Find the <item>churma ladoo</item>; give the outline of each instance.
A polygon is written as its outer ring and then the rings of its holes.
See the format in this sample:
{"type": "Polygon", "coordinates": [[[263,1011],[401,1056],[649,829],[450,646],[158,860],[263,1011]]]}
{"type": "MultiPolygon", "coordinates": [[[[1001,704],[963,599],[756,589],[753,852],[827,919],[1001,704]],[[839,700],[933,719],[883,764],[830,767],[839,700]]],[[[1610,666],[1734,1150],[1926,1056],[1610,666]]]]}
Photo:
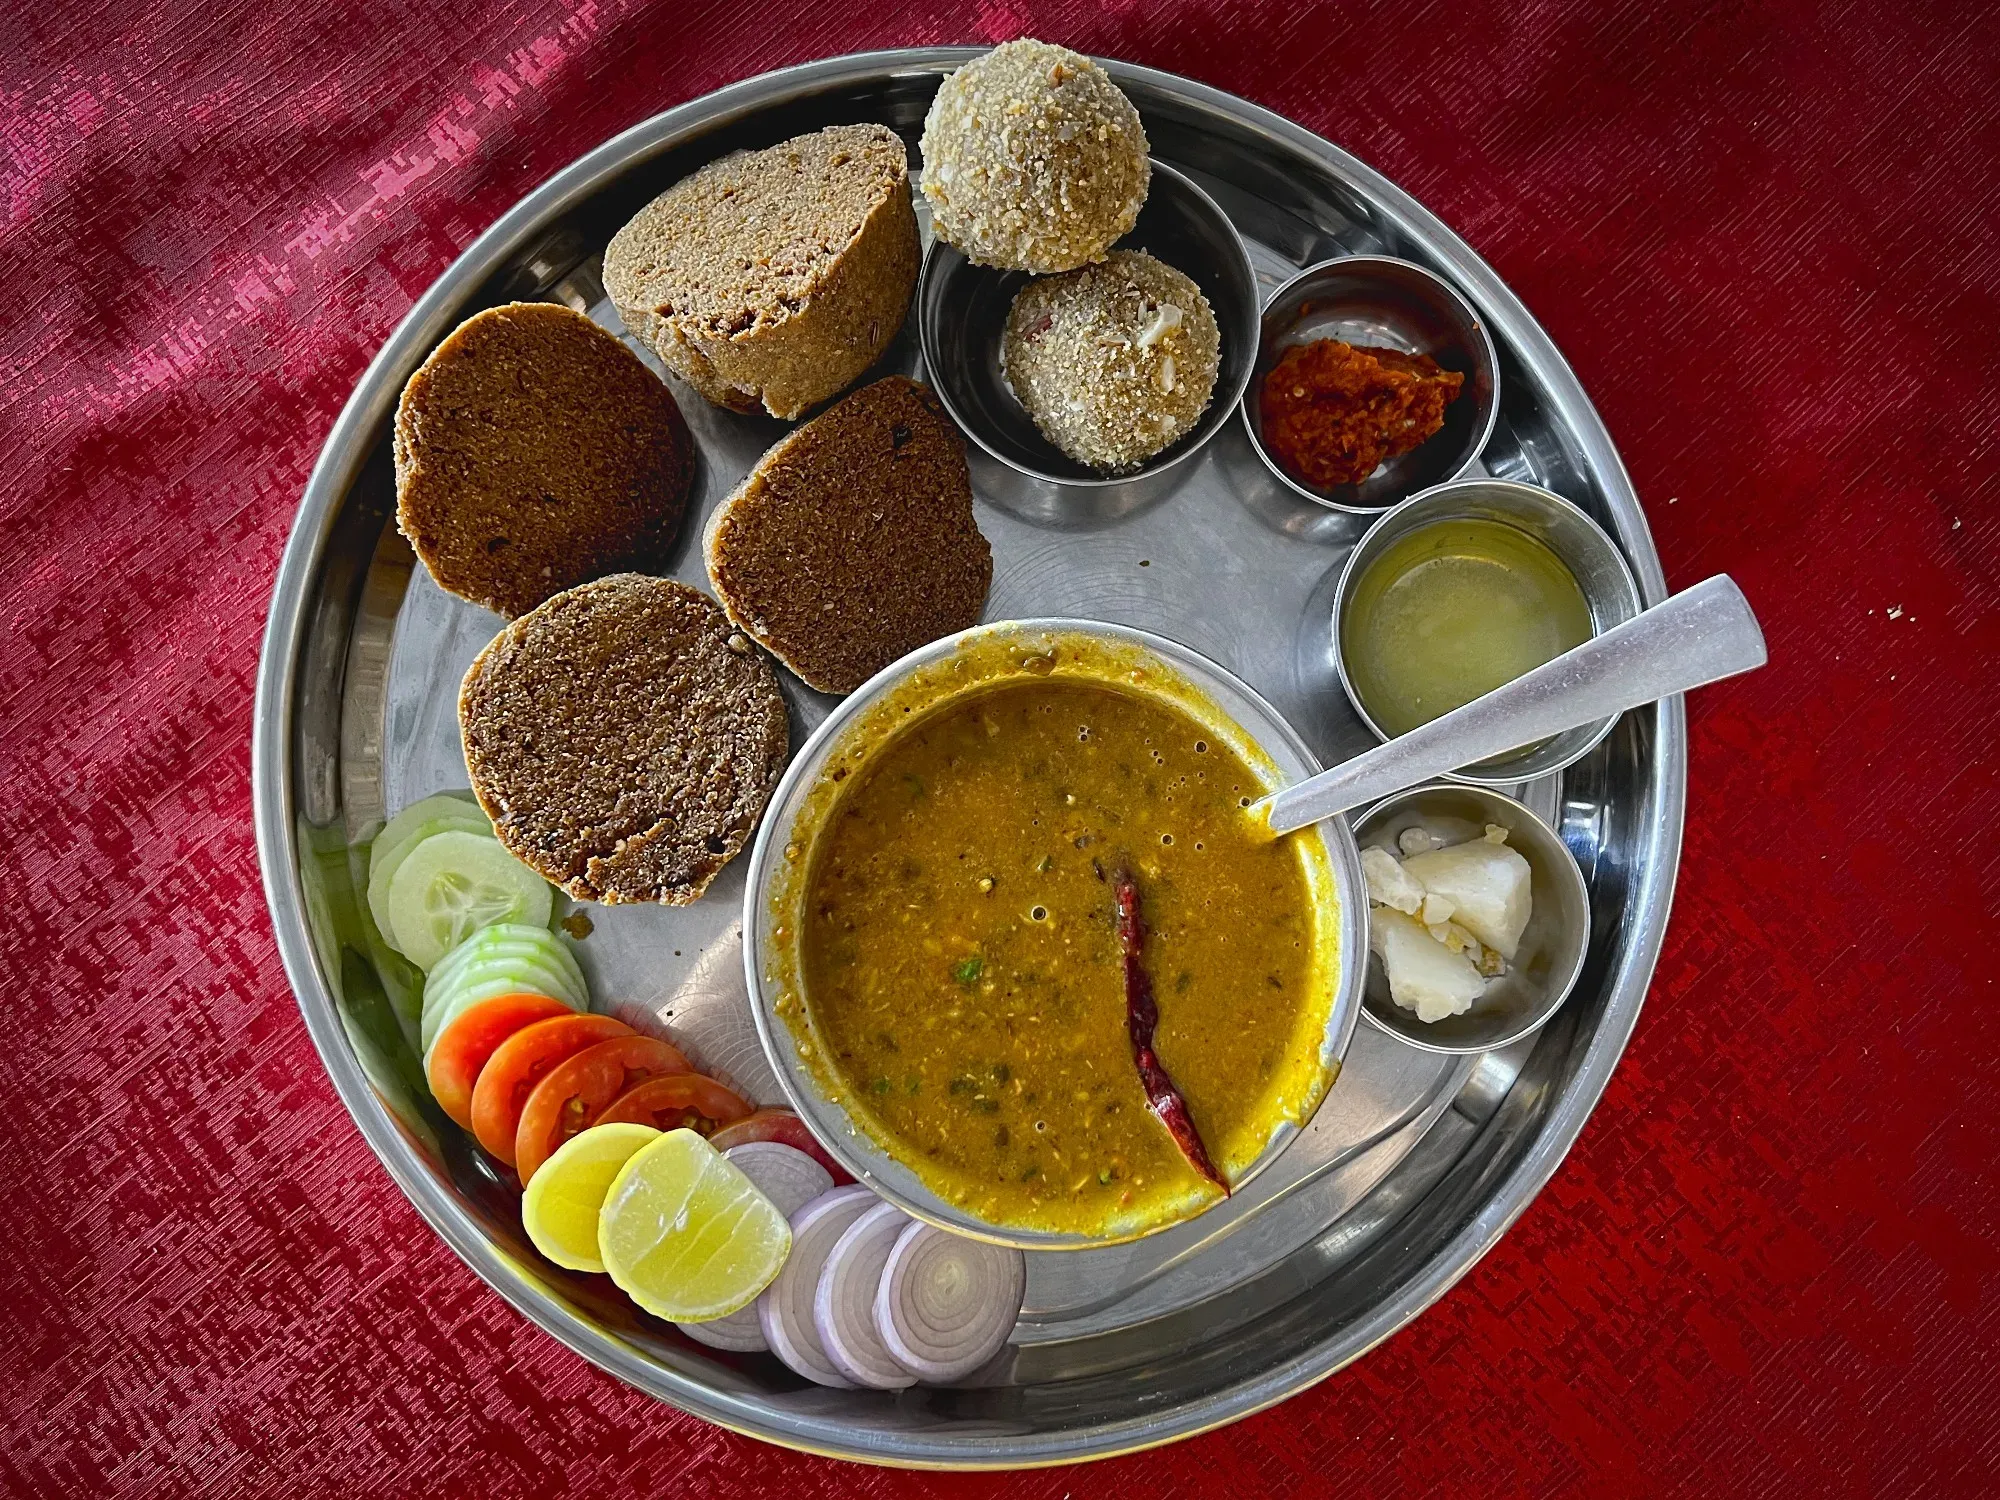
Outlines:
{"type": "Polygon", "coordinates": [[[515,303],[485,310],[459,326],[408,380],[398,405],[393,444],[399,527],[441,588],[506,616],[522,615],[558,592],[617,568],[657,566],[679,530],[693,476],[693,442],[671,391],[618,338],[570,308],[555,303],[515,303]]]}
{"type": "Polygon", "coordinates": [[[991,548],[975,523],[964,444],[933,393],[908,377],[893,376],[866,386],[791,433],[767,453],[711,519],[703,544],[711,585],[734,621],[816,690],[845,694],[913,648],[978,623],[992,576],[991,548]]]}
{"type": "Polygon", "coordinates": [[[1015,298],[1002,339],[1002,368],[1008,384],[1046,438],[1074,460],[1110,474],[1133,469],[1189,433],[1209,403],[1220,367],[1220,333],[1212,308],[1191,278],[1142,251],[1125,250],[1075,272],[1033,280],[1015,298]]]}
{"type": "Polygon", "coordinates": [[[946,77],[929,111],[922,140],[922,189],[930,205],[935,233],[978,264],[1043,273],[1067,271],[1100,260],[1135,224],[1150,184],[1148,144],[1137,110],[1099,65],[1077,53],[1031,39],[1002,45],[946,77]]]}
{"type": "Polygon", "coordinates": [[[603,283],[627,328],[709,401],[737,411],[762,410],[787,421],[839,392],[874,364],[902,327],[915,284],[920,252],[904,143],[884,125],[834,126],[757,151],[734,153],[699,169],[647,205],[612,238],[604,256],[603,283]]]}
{"type": "Polygon", "coordinates": [[[467,670],[459,700],[461,735],[472,787],[503,845],[536,872],[580,900],[689,904],[751,839],[789,752],[787,714],[770,664],[705,593],[671,580],[622,573],[562,593],[504,629],[467,670]]]}

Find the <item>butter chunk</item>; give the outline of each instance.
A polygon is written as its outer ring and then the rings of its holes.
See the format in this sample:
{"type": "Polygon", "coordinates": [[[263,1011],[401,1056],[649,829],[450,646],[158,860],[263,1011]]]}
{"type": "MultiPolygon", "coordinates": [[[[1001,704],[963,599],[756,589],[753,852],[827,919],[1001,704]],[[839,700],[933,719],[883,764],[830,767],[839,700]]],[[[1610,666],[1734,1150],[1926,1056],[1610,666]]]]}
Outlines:
{"type": "Polygon", "coordinates": [[[1361,851],[1361,861],[1370,901],[1408,915],[1415,915],[1423,905],[1426,893],[1424,887],[1407,873],[1402,864],[1383,848],[1371,846],[1361,851]]]}
{"type": "Polygon", "coordinates": [[[1393,1003],[1415,1013],[1420,1022],[1431,1023],[1466,1012],[1485,988],[1485,981],[1467,958],[1449,951],[1412,918],[1393,909],[1380,908],[1370,913],[1370,945],[1382,959],[1393,1003]]]}
{"type": "Polygon", "coordinates": [[[1445,840],[1422,826],[1414,825],[1403,830],[1398,836],[1398,844],[1403,855],[1407,856],[1431,851],[1445,846],[1445,840]]]}
{"type": "Polygon", "coordinates": [[[1506,844],[1484,838],[1409,857],[1402,870],[1424,888],[1454,903],[1452,920],[1506,959],[1513,960],[1532,909],[1532,872],[1526,858],[1506,844]]]}
{"type": "Polygon", "coordinates": [[[1486,962],[1488,952],[1471,933],[1453,921],[1440,924],[1426,924],[1426,930],[1433,939],[1447,948],[1451,953],[1463,955],[1484,973],[1488,972],[1486,962]]]}

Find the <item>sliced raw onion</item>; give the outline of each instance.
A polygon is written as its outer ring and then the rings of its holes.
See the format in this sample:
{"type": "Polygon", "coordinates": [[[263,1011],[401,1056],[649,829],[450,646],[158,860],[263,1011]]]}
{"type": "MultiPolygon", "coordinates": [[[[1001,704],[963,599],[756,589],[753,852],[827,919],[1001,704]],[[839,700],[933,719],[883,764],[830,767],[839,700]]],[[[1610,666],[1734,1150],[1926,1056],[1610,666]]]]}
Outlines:
{"type": "Polygon", "coordinates": [[[770,1347],[761,1330],[754,1304],[724,1317],[703,1322],[675,1324],[679,1330],[695,1341],[711,1347],[731,1352],[748,1353],[764,1352],[770,1347]]]}
{"type": "Polygon", "coordinates": [[[814,1301],[814,1323],[828,1359],[838,1371],[857,1384],[876,1389],[898,1389],[915,1383],[916,1375],[894,1358],[877,1329],[874,1314],[875,1295],[890,1251],[911,1219],[898,1208],[883,1201],[859,1216],[833,1247],[820,1274],[814,1301]]]}
{"type": "Polygon", "coordinates": [[[816,1160],[831,1174],[835,1185],[845,1185],[855,1180],[815,1136],[803,1120],[793,1110],[777,1107],[765,1107],[740,1120],[734,1121],[718,1130],[710,1141],[717,1150],[726,1151],[731,1147],[756,1141],[776,1141],[802,1151],[816,1160]]]}
{"type": "Polygon", "coordinates": [[[903,1229],[890,1250],[875,1297],[874,1315],[880,1339],[894,1360],[928,1383],[941,1384],[958,1381],[987,1364],[1007,1341],[1025,1296],[1025,1258],[1019,1250],[966,1239],[917,1221],[903,1229]]]}
{"type": "MultiPolygon", "coordinates": [[[[808,1204],[830,1191],[833,1181],[823,1166],[803,1152],[777,1142],[753,1142],[724,1151],[725,1158],[740,1169],[790,1221],[808,1204]]],[[[689,1337],[709,1346],[737,1352],[762,1352],[770,1347],[761,1327],[756,1303],[723,1318],[678,1325],[689,1337]]]]}
{"type": "Polygon", "coordinates": [[[801,1209],[833,1188],[833,1183],[827,1170],[807,1153],[782,1143],[766,1141],[749,1143],[724,1149],[725,1158],[736,1165],[789,1219],[801,1209]]]}
{"type": "Polygon", "coordinates": [[[853,1185],[826,1192],[789,1218],[794,1240],[785,1266],[755,1303],[761,1330],[771,1351],[792,1371],[821,1385],[846,1389],[855,1385],[830,1362],[821,1343],[814,1320],[816,1289],[827,1257],[848,1228],[879,1199],[865,1186],[853,1185]]]}

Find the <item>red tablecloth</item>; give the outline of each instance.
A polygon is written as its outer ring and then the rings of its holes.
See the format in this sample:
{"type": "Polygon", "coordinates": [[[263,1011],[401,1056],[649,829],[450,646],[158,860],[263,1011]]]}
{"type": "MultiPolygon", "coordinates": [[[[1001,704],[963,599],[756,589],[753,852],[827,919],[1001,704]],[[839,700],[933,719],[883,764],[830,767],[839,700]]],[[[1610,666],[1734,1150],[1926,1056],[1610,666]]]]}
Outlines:
{"type": "Polygon", "coordinates": [[[2000,504],[1995,337],[2000,330],[2000,32],[1989,0],[1907,6],[1506,3],[1304,6],[925,0],[902,7],[565,3],[270,5],[234,0],[13,4],[0,8],[0,111],[6,146],[0,325],[0,944],[8,986],[0,1065],[0,1472],[20,1495],[782,1494],[1991,1493],[2000,1481],[1995,1074],[2000,798],[2000,504]],[[1282,1409],[1175,1448],[1088,1468],[1005,1478],[893,1475],[767,1449],[677,1414],[599,1374],[506,1309],[423,1225],[367,1151],[322,1074],[278,965],[252,851],[247,777],[252,677],[271,576],[309,466],[353,380],[422,288],[507,205],[580,152],[646,115],[765,68],[846,50],[1030,33],[1191,75],[1298,118],[1387,172],[1453,224],[1517,288],[1574,363],[1624,450],[1674,584],[1732,571],[1767,623],[1773,666],[1695,699],[1687,850],[1672,932],[1632,1048],[1570,1161],[1502,1245],[1419,1324],[1282,1409]]]}

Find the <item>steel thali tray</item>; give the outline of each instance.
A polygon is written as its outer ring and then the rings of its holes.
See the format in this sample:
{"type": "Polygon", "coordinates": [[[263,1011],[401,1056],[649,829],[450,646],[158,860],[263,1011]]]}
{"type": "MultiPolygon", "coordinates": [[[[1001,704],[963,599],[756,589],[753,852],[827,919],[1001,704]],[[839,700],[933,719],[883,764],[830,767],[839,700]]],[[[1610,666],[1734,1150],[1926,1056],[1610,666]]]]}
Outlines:
{"type": "MultiPolygon", "coordinates": [[[[1595,1105],[1637,1019],[1668,919],[1685,793],[1685,728],[1679,700],[1626,715],[1607,742],[1570,770],[1520,789],[1580,857],[1595,905],[1591,956],[1579,989],[1546,1030],[1513,1048],[1465,1060],[1425,1054],[1363,1026],[1314,1124],[1252,1188],[1191,1224],[1112,1250],[1031,1255],[1028,1304],[1010,1350],[970,1388],[888,1393],[818,1389],[765,1356],[720,1355],[641,1315],[602,1283],[543,1263],[520,1232],[517,1199],[423,1096],[355,908],[356,843],[409,800],[466,782],[454,718],[458,677],[501,622],[437,590],[394,528],[389,426],[402,383],[453,326],[480,308],[519,297],[562,299],[622,333],[596,276],[604,242],[639,206],[706,159],[837,122],[882,121],[915,143],[940,76],[976,51],[949,47],[835,58],[749,80],[651,119],[584,156],[509,211],[424,294],[363,376],[315,467],[278,575],[259,676],[253,777],[259,849],[281,952],[316,1047],[364,1137],[420,1212],[482,1277],[533,1321],[612,1374],[709,1421],[794,1447],[868,1461],[939,1467],[1016,1466],[1110,1455],[1186,1436],[1272,1405],[1359,1356],[1429,1306],[1496,1241],[1553,1173],[1595,1105]]],[[[1145,627],[1203,651],[1266,694],[1329,764],[1372,743],[1343,698],[1330,656],[1329,600],[1343,560],[1368,520],[1315,507],[1272,482],[1231,422],[1177,494],[1114,522],[1065,528],[978,503],[996,563],[986,619],[1075,614],[1145,627]]],[[[1493,272],[1423,207],[1349,155],[1265,109],[1177,76],[1107,62],[1142,114],[1155,156],[1192,175],[1236,221],[1267,292],[1304,265],[1342,253],[1393,253],[1445,275],[1483,316],[1500,352],[1503,405],[1482,467],[1551,488],[1589,511],[1622,546],[1649,605],[1666,592],[1644,517],[1609,436],[1555,346],[1493,272]]],[[[595,930],[575,947],[600,1002],[666,1019],[701,1063],[778,1103],[735,978],[744,860],[692,908],[590,908],[595,930]]],[[[674,572],[701,583],[700,522],[786,425],[718,410],[675,385],[703,457],[674,572]]],[[[797,744],[833,702],[784,678],[797,744]]],[[[919,372],[914,328],[907,328],[883,368],[919,372]]]]}

